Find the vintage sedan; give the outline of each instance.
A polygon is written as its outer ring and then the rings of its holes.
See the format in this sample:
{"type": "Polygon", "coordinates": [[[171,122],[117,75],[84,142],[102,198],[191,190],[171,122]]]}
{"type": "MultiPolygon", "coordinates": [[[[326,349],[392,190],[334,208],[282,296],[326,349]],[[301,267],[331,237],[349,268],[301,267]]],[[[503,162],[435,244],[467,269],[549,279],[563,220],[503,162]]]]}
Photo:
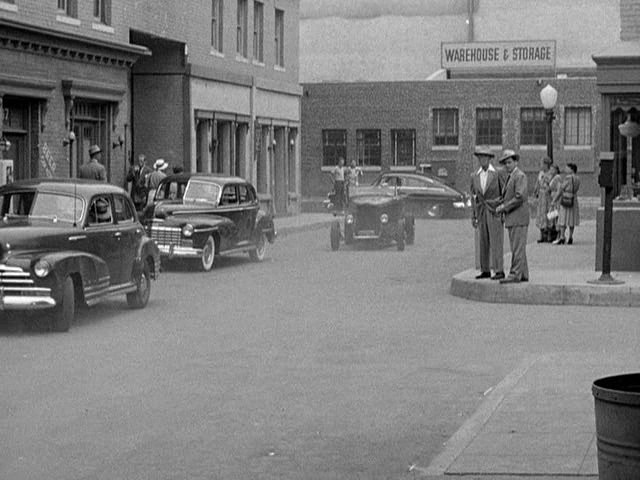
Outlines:
{"type": "Polygon", "coordinates": [[[398,251],[403,251],[406,244],[413,245],[415,237],[415,222],[413,216],[406,214],[405,209],[405,199],[396,192],[388,189],[379,189],[371,187],[364,187],[353,192],[349,199],[348,207],[344,213],[343,227],[338,219],[332,222],[330,230],[330,242],[332,250],[338,250],[342,239],[348,246],[356,241],[374,241],[381,245],[388,245],[395,242],[398,251]]]}
{"type": "Polygon", "coordinates": [[[254,261],[262,261],[265,256],[267,242],[274,243],[276,232],[272,216],[260,209],[257,195],[253,186],[240,177],[198,173],[173,175],[164,178],[156,190],[152,204],[145,209],[143,216],[147,231],[157,244],[164,259],[195,259],[202,271],[212,270],[216,256],[244,252],[254,261]]]}
{"type": "Polygon", "coordinates": [[[100,182],[74,179],[37,179],[16,182],[0,188],[0,311],[20,311],[43,310],[36,318],[47,327],[55,331],[67,331],[72,324],[78,304],[92,305],[107,297],[124,294],[131,308],[144,308],[149,300],[151,283],[159,271],[159,251],[138,220],[132,201],[122,188],[100,182]]]}
{"type": "Polygon", "coordinates": [[[399,194],[405,198],[407,211],[416,217],[427,218],[463,218],[469,216],[471,211],[471,201],[468,195],[432,177],[418,173],[404,172],[385,172],[378,176],[371,186],[383,188],[397,188],[399,194]]]}

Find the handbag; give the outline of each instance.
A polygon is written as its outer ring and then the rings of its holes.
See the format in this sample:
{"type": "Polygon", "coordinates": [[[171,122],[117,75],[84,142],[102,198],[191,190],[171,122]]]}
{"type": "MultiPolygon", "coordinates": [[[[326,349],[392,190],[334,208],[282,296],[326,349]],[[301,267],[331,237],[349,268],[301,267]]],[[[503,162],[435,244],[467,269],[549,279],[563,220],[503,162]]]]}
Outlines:
{"type": "Polygon", "coordinates": [[[547,219],[550,221],[555,220],[559,215],[557,208],[552,210],[550,210],[546,215],[547,219]]]}
{"type": "Polygon", "coordinates": [[[573,176],[571,179],[571,192],[563,191],[562,194],[560,201],[560,205],[566,208],[574,207],[573,206],[574,202],[573,183],[573,176]]]}

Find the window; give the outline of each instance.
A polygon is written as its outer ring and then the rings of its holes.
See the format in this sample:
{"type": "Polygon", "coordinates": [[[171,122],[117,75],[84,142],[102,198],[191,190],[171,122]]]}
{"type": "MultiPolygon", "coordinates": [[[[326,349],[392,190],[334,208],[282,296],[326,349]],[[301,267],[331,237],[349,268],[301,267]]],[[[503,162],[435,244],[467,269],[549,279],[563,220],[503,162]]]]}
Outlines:
{"type": "Polygon", "coordinates": [[[66,15],[70,17],[77,18],[78,15],[77,10],[77,0],[58,0],[58,10],[63,11],[66,15]]]}
{"type": "Polygon", "coordinates": [[[347,134],[346,130],[323,130],[322,134],[323,138],[323,166],[334,166],[338,164],[338,159],[341,157],[347,160],[346,152],[347,138],[347,134]]]}
{"type": "Polygon", "coordinates": [[[111,0],[94,0],[94,17],[102,23],[106,25],[111,25],[111,0]]]}
{"type": "Polygon", "coordinates": [[[546,145],[546,126],[545,113],[543,108],[521,108],[521,136],[520,141],[521,145],[546,145]]]}
{"type": "Polygon", "coordinates": [[[393,157],[393,164],[396,166],[415,166],[415,130],[391,130],[392,153],[393,157]]]}
{"type": "Polygon", "coordinates": [[[476,111],[476,145],[502,145],[502,108],[478,108],[476,111]]]}
{"type": "Polygon", "coordinates": [[[275,11],[275,65],[280,67],[284,67],[284,11],[277,9],[275,11]]]}
{"type": "Polygon", "coordinates": [[[237,54],[243,57],[247,58],[247,0],[238,0],[237,5],[237,54]]]}
{"type": "Polygon", "coordinates": [[[380,130],[357,130],[356,133],[357,155],[357,161],[358,165],[367,166],[381,166],[381,137],[380,130]]]}
{"type": "Polygon", "coordinates": [[[254,1],[254,16],[253,23],[254,21],[253,42],[253,58],[261,63],[264,62],[264,10],[262,2],[254,1]]]}
{"type": "Polygon", "coordinates": [[[117,223],[130,223],[134,221],[134,214],[129,202],[121,195],[114,196],[115,216],[117,223]]]}
{"type": "Polygon", "coordinates": [[[570,145],[574,146],[579,145],[591,145],[591,107],[567,107],[565,110],[565,145],[570,145]]]}
{"type": "Polygon", "coordinates": [[[247,186],[245,185],[239,185],[238,188],[239,195],[239,199],[240,203],[245,203],[250,202],[250,199],[247,186]]]}
{"type": "Polygon", "coordinates": [[[434,145],[441,146],[458,146],[458,109],[452,108],[446,109],[433,109],[433,127],[434,145]]]}
{"type": "Polygon", "coordinates": [[[108,196],[101,196],[93,199],[89,208],[88,217],[88,222],[90,225],[101,224],[111,224],[113,221],[111,202],[108,196]]]}
{"type": "Polygon", "coordinates": [[[223,52],[223,0],[212,0],[212,8],[211,31],[211,45],[214,50],[218,52],[223,52]]]}
{"type": "Polygon", "coordinates": [[[238,198],[235,185],[228,185],[223,188],[220,205],[234,205],[238,203],[238,198]]]}

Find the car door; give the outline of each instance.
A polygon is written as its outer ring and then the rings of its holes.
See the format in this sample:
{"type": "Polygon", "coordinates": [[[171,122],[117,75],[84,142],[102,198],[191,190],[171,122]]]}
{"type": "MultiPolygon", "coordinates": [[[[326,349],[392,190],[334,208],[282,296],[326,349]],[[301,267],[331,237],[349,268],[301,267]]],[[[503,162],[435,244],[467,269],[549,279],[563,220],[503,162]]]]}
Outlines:
{"type": "Polygon", "coordinates": [[[226,230],[222,234],[224,244],[222,250],[234,248],[240,241],[240,226],[242,222],[242,214],[239,204],[237,184],[228,184],[223,187],[220,198],[219,207],[216,213],[231,220],[233,224],[223,228],[226,230]]]}
{"type": "Polygon", "coordinates": [[[117,231],[120,233],[119,247],[120,251],[120,263],[121,273],[120,282],[125,282],[131,279],[138,246],[143,233],[142,228],[136,220],[134,212],[134,206],[128,198],[120,194],[113,195],[114,205],[114,213],[117,231]]]}
{"type": "Polygon", "coordinates": [[[240,231],[240,241],[245,242],[243,241],[250,242],[253,238],[253,231],[257,216],[258,206],[254,196],[250,185],[246,184],[238,184],[239,204],[241,210],[240,231]]]}
{"type": "Polygon", "coordinates": [[[122,234],[115,222],[113,199],[110,194],[100,194],[95,196],[90,200],[86,226],[87,241],[87,250],[99,257],[107,264],[110,276],[110,285],[116,285],[122,283],[121,247],[121,238],[122,234]]]}

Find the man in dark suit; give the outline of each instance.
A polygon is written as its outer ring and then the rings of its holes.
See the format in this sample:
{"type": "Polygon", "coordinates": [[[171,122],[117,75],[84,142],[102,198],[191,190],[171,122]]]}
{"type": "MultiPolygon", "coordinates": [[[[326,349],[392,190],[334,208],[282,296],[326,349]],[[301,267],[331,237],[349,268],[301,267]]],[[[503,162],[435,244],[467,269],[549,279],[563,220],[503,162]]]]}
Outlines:
{"type": "Polygon", "coordinates": [[[529,219],[528,196],[527,178],[525,173],[518,168],[519,155],[512,150],[505,150],[499,160],[509,174],[503,189],[503,203],[497,207],[496,212],[505,214],[505,226],[508,232],[512,257],[510,272],[507,278],[500,280],[500,283],[517,283],[529,280],[529,274],[526,255],[526,248],[529,219]]]}
{"type": "Polygon", "coordinates": [[[504,279],[503,249],[504,230],[501,215],[495,211],[502,202],[502,183],[500,174],[491,163],[491,159],[495,156],[488,147],[477,147],[474,153],[481,167],[471,175],[471,183],[470,190],[473,203],[473,212],[472,223],[473,227],[478,229],[479,244],[480,272],[476,279],[490,278],[496,280],[504,279]],[[492,278],[491,270],[495,271],[492,278]]]}
{"type": "Polygon", "coordinates": [[[92,145],[89,149],[90,160],[81,166],[79,172],[79,177],[82,178],[96,180],[106,182],[107,180],[107,176],[105,167],[100,162],[102,149],[97,145],[92,145]]]}

